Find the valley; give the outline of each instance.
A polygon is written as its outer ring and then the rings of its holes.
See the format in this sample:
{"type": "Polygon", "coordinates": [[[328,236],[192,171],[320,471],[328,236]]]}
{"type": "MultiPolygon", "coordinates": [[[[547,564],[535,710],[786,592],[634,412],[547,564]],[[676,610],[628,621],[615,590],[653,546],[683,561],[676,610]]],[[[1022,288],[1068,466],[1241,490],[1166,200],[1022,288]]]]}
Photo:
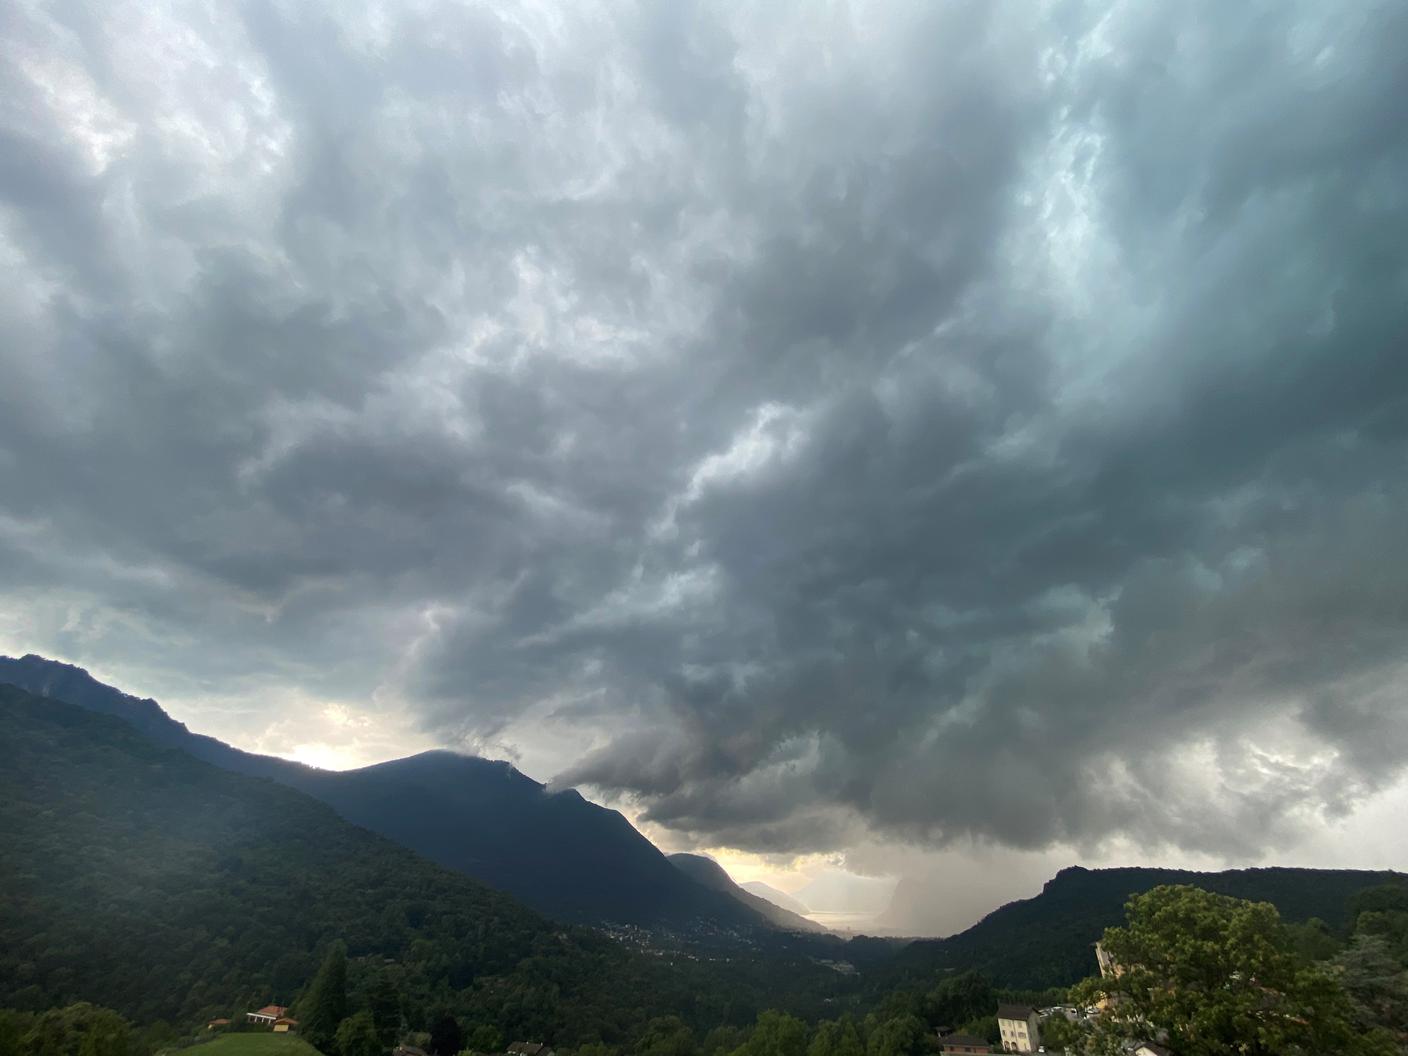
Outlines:
{"type": "MultiPolygon", "coordinates": [[[[135,701],[71,668],[27,659],[0,662],[0,673],[84,704],[0,684],[0,713],[14,760],[0,783],[8,853],[0,870],[8,897],[0,908],[0,1007],[41,1011],[88,1000],[142,1025],[240,1021],[239,1008],[300,1003],[331,943],[345,950],[348,1001],[384,1005],[397,1036],[447,1015],[488,1037],[548,1038],[558,1050],[630,1047],[665,1021],[696,1038],[742,1038],[768,1013],[815,1024],[848,1017],[877,1031],[888,1021],[982,1024],[981,1005],[1002,1000],[1055,1005],[1096,966],[1091,944],[1121,918],[1128,897],[1170,884],[1269,902],[1293,925],[1322,929],[1328,943],[1348,931],[1359,892],[1405,884],[1402,874],[1265,868],[1204,874],[1159,869],[1064,870],[1035,897],[998,908],[970,929],[943,940],[836,936],[734,884],[717,864],[702,856],[660,856],[678,895],[671,913],[620,921],[601,881],[558,918],[520,900],[521,883],[497,891],[482,878],[507,872],[482,854],[507,832],[506,815],[547,826],[556,816],[541,787],[502,765],[441,753],[357,772],[345,786],[294,764],[247,755],[176,727],[153,702],[135,701]],[[457,808],[439,827],[396,822],[396,817],[440,818],[445,803],[457,808]],[[433,857],[417,850],[434,827],[443,842],[433,857]],[[471,868],[457,840],[479,848],[471,868]]],[[[576,835],[578,850],[598,830],[608,839],[582,854],[609,878],[650,857],[604,812],[584,811],[576,794],[556,793],[565,813],[607,823],[576,835]]],[[[211,1056],[300,1051],[304,1038],[224,1033],[199,1049],[211,1056]]],[[[560,876],[531,888],[541,898],[566,883],[560,876]]]]}

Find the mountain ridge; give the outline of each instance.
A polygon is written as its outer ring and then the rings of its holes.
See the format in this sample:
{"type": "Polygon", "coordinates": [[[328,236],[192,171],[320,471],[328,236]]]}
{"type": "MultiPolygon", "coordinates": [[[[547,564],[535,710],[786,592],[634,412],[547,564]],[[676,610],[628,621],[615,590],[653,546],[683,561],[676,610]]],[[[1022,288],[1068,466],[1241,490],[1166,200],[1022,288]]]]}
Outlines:
{"type": "MultiPolygon", "coordinates": [[[[19,752],[0,778],[8,833],[16,837],[0,868],[8,895],[1,908],[0,1003],[14,1008],[95,999],[140,1018],[186,1016],[233,1003],[248,991],[289,1002],[316,966],[319,947],[335,936],[346,940],[352,954],[412,958],[415,942],[431,942],[457,979],[510,972],[559,928],[502,893],[418,858],[392,842],[338,818],[328,806],[285,786],[214,767],[186,753],[154,742],[125,721],[0,684],[0,719],[19,752]],[[190,978],[178,988],[165,977],[174,959],[190,978]],[[431,901],[438,907],[434,915],[415,908],[431,901]],[[57,954],[82,949],[81,959],[57,954]]],[[[625,960],[608,946],[584,934],[590,956],[625,960]]]]}
{"type": "MultiPolygon", "coordinates": [[[[619,815],[568,792],[553,793],[506,763],[437,750],[352,771],[324,771],[297,763],[251,754],[188,730],[149,699],[136,698],[99,682],[81,669],[32,655],[16,660],[0,657],[0,681],[36,680],[55,693],[88,698],[71,703],[121,718],[151,739],[238,773],[269,778],[313,795],[345,817],[433,860],[519,897],[550,917],[587,923],[611,921],[671,926],[699,920],[722,922],[725,928],[777,927],[733,895],[693,881],[619,815]],[[524,794],[513,799],[541,812],[529,818],[540,838],[526,845],[512,818],[500,818],[479,833],[487,841],[448,840],[435,812],[423,809],[426,786],[440,788],[439,805],[452,814],[490,802],[489,791],[516,788],[524,794]],[[556,877],[565,863],[569,878],[597,879],[599,887],[565,899],[556,877]],[[612,847],[642,865],[624,885],[612,847]],[[608,836],[605,852],[582,834],[580,819],[589,818],[588,830],[608,836]],[[464,795],[458,806],[446,788],[464,795]]],[[[1029,989],[1069,984],[1094,970],[1089,948],[1105,927],[1120,923],[1128,896],[1162,883],[1190,883],[1222,894],[1274,903],[1288,921],[1317,916],[1336,926],[1350,893],[1405,876],[1399,872],[1268,867],[1210,873],[1149,867],[1096,870],[1070,865],[1046,881],[1038,895],[999,906],[969,928],[944,938],[913,940],[878,972],[889,979],[968,969],[979,969],[1000,985],[1029,989]]],[[[891,950],[893,941],[853,939],[850,947],[859,956],[866,940],[891,950]]]]}
{"type": "Polygon", "coordinates": [[[591,803],[574,790],[551,791],[510,764],[438,749],[347,771],[331,771],[245,751],[191,730],[170,716],[152,698],[140,698],[97,680],[82,668],[29,653],[21,658],[0,657],[0,678],[27,691],[122,719],[158,744],[179,749],[223,769],[272,780],[311,795],[350,820],[440,864],[514,895],[547,916],[574,923],[619,923],[673,927],[711,926],[729,928],[774,927],[767,914],[722,892],[706,888],[679,871],[617,811],[591,803]]]}
{"type": "Polygon", "coordinates": [[[779,908],[801,915],[805,915],[810,912],[809,908],[796,898],[764,882],[755,880],[744,882],[738,885],[744,890],[766,900],[779,908]]]}
{"type": "Polygon", "coordinates": [[[824,926],[798,914],[778,906],[766,899],[748,891],[736,883],[719,863],[707,855],[685,852],[677,852],[666,856],[671,863],[696,882],[711,889],[724,893],[761,914],[776,926],[785,930],[824,934],[827,930],[824,926]]]}
{"type": "Polygon", "coordinates": [[[0,878],[0,1007],[36,1011],[90,1000],[138,1021],[199,1022],[243,1008],[295,1003],[334,940],[346,946],[350,990],[389,985],[408,1025],[426,1024],[447,1009],[471,1022],[494,1024],[505,1035],[545,1038],[560,1046],[598,1040],[625,1045],[652,1016],[675,1015],[702,1027],[752,1020],[762,993],[814,1016],[850,985],[782,941],[767,948],[770,960],[651,956],[594,929],[554,923],[513,898],[343,819],[329,806],[295,789],[218,767],[154,741],[120,719],[0,683],[0,722],[13,756],[0,771],[0,831],[6,838],[0,878]]]}
{"type": "Polygon", "coordinates": [[[912,940],[885,968],[887,979],[929,977],[936,973],[974,969],[986,975],[995,985],[1027,990],[1069,985],[1096,972],[1093,945],[1105,928],[1123,923],[1125,902],[1131,896],[1165,884],[1187,884],[1245,900],[1272,902],[1285,920],[1295,923],[1318,917],[1335,930],[1344,927],[1349,897],[1364,888],[1408,880],[1408,875],[1390,870],[1343,870],[1272,866],[1211,872],[1155,867],[1116,867],[1095,870],[1073,864],[1058,871],[1035,896],[999,906],[969,928],[945,938],[912,940]]]}

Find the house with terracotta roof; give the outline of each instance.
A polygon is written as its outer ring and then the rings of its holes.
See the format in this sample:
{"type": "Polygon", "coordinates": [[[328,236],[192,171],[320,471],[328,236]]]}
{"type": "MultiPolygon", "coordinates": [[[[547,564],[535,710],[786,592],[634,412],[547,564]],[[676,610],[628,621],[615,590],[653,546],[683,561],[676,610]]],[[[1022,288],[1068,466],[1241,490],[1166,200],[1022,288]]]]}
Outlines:
{"type": "Polygon", "coordinates": [[[286,1016],[288,1010],[287,1006],[268,1005],[258,1010],[245,1013],[248,1021],[258,1024],[273,1027],[277,1021],[286,1016]]]}
{"type": "Polygon", "coordinates": [[[276,1020],[273,1025],[273,1031],[277,1033],[284,1033],[296,1031],[298,1020],[284,1016],[276,1020]]]}
{"type": "Polygon", "coordinates": [[[939,1040],[940,1051],[946,1055],[952,1053],[964,1056],[980,1056],[991,1053],[991,1046],[986,1039],[971,1035],[954,1033],[941,1036],[939,1040]]]}

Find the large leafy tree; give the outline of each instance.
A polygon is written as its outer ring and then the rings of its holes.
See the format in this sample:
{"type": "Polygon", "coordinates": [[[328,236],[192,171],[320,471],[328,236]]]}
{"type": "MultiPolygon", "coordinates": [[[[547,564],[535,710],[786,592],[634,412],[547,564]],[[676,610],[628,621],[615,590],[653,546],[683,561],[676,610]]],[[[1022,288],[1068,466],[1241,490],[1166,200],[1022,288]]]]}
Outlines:
{"type": "Polygon", "coordinates": [[[1335,962],[1341,983],[1349,995],[1354,1008],[1356,1023],[1366,1031],[1383,1029],[1394,1036],[1401,1051],[1408,1052],[1408,970],[1392,955],[1390,945],[1382,935],[1361,933],[1355,936],[1348,947],[1336,957],[1335,962]]]}
{"type": "Polygon", "coordinates": [[[1367,1036],[1355,1027],[1352,1003],[1330,970],[1311,963],[1299,952],[1273,906],[1222,896],[1188,886],[1161,886],[1129,900],[1126,927],[1107,929],[1102,942],[1119,968],[1113,975],[1079,984],[1076,1000],[1089,1005],[1106,998],[1111,1006],[1098,1021],[1091,1047],[1096,1051],[1114,1051],[1123,1040],[1163,1038],[1178,1056],[1314,1056],[1331,1053],[1347,1056],[1376,1056],[1393,1051],[1380,1036],[1367,1036]]]}
{"type": "Polygon", "coordinates": [[[972,970],[941,980],[928,994],[925,1001],[925,1009],[930,1022],[952,1027],[990,1016],[999,1001],[990,982],[982,975],[972,970]]]}
{"type": "Polygon", "coordinates": [[[914,1056],[926,1049],[928,1038],[927,1025],[921,1017],[910,1013],[877,1020],[868,1032],[867,1047],[867,1056],[914,1056]]]}
{"type": "Polygon", "coordinates": [[[0,1056],[138,1056],[139,1048],[127,1021],[114,1011],[85,1003],[79,1003],[33,1015],[0,1010],[0,1056]]]}
{"type": "Polygon", "coordinates": [[[848,1015],[838,1020],[825,1022],[819,1026],[809,1046],[807,1056],[865,1056],[865,1046],[855,1021],[848,1015]]]}
{"type": "Polygon", "coordinates": [[[677,1016],[655,1017],[647,1023],[633,1049],[637,1056],[694,1056],[698,1049],[693,1032],[683,1020],[677,1016]]]}
{"type": "Polygon", "coordinates": [[[807,1028],[804,1022],[794,1016],[774,1010],[767,1010],[759,1013],[754,1027],[745,1043],[735,1050],[732,1056],[805,1056],[808,1041],[807,1028]]]}
{"type": "Polygon", "coordinates": [[[1359,892],[1350,900],[1351,924],[1355,934],[1376,936],[1382,939],[1388,952],[1402,964],[1408,965],[1408,884],[1396,883],[1382,885],[1359,892]]]}
{"type": "Polygon", "coordinates": [[[1080,1045],[1081,1033],[1078,1025],[1059,1013],[1051,1016],[1041,1024],[1041,1034],[1044,1045],[1052,1052],[1065,1052],[1080,1045]]]}
{"type": "Polygon", "coordinates": [[[384,1056],[386,1048],[380,1040],[370,1011],[364,1010],[343,1020],[337,1029],[335,1037],[335,1051],[338,1056],[384,1056]]]}
{"type": "MultiPolygon", "coordinates": [[[[503,1034],[494,1026],[487,1024],[480,1024],[475,1026],[466,1033],[464,1045],[468,1051],[482,1053],[493,1053],[502,1052],[504,1048],[503,1034]]],[[[583,1056],[586,1045],[578,1048],[578,1056],[583,1056]]]]}

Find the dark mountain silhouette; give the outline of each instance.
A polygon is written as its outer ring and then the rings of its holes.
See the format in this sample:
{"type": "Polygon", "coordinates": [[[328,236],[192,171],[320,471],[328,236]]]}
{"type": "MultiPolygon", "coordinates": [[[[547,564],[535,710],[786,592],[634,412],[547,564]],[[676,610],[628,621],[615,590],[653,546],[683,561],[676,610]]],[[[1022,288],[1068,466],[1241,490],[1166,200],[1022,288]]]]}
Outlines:
{"type": "Polygon", "coordinates": [[[728,928],[772,926],[770,914],[690,880],[618,812],[590,803],[574,790],[552,792],[505,763],[440,750],[351,771],[327,771],[285,760],[245,752],[210,737],[194,733],[165,713],[154,700],[137,698],[98,681],[81,668],[32,655],[16,659],[0,657],[0,682],[125,720],[156,744],[179,749],[223,769],[276,781],[322,800],[346,819],[382,835],[432,860],[518,897],[535,909],[563,921],[591,923],[611,922],[685,927],[701,923],[728,928]]]}
{"type": "Polygon", "coordinates": [[[679,870],[698,883],[710,889],[724,893],[761,914],[777,927],[789,930],[817,933],[827,931],[823,926],[801,915],[782,908],[767,900],[744,889],[733,881],[727,872],[713,859],[705,855],[686,853],[675,853],[666,857],[679,870]]]}
{"type": "Polygon", "coordinates": [[[506,1036],[544,1038],[572,1048],[593,1040],[628,1052],[643,1025],[665,1015],[683,1017],[695,1030],[752,1021],[763,1002],[814,1018],[856,986],[816,960],[816,945],[840,940],[753,928],[737,941],[748,957],[668,957],[643,952],[592,929],[549,921],[513,898],[349,822],[324,803],[291,788],[210,765],[179,749],[162,746],[119,719],[0,683],[0,725],[7,754],[0,781],[0,1008],[39,1010],[84,1000],[111,1007],[141,1024],[160,1019],[187,1024],[270,1003],[293,1004],[307,985],[332,941],[345,943],[350,987],[357,994],[384,983],[410,1025],[427,1024],[447,1011],[465,1022],[492,1024],[506,1036]]]}
{"type": "MultiPolygon", "coordinates": [[[[151,700],[132,697],[93,679],[83,669],[33,656],[18,659],[0,658],[0,680],[125,720],[157,744],[176,747],[224,769],[270,779],[309,793],[352,821],[440,863],[516,895],[541,912],[569,921],[682,925],[702,921],[734,928],[776,923],[758,907],[687,877],[618,813],[590,804],[574,792],[551,793],[507,764],[437,751],[355,771],[332,772],[241,751],[212,738],[192,733],[151,700]]],[[[914,941],[870,979],[874,982],[927,978],[937,971],[979,969],[999,985],[1030,989],[1069,984],[1095,970],[1091,945],[1106,927],[1122,922],[1126,898],[1163,883],[1186,883],[1233,896],[1272,902],[1289,921],[1318,917],[1338,928],[1350,894],[1404,876],[1393,872],[1275,868],[1203,872],[1147,868],[1089,870],[1074,866],[1058,873],[1036,897],[1002,906],[969,929],[944,939],[914,941]]]]}
{"type": "Polygon", "coordinates": [[[764,899],[781,908],[800,915],[805,915],[809,910],[800,900],[772,886],[761,881],[749,881],[738,885],[743,889],[748,892],[764,899]]]}
{"type": "MultiPolygon", "coordinates": [[[[538,985],[544,955],[583,987],[566,995],[586,1017],[621,1002],[600,986],[637,985],[645,965],[618,945],[587,929],[565,930],[504,895],[341,819],[329,807],[291,789],[217,768],[150,740],[120,720],[0,684],[0,721],[9,757],[0,772],[0,831],[6,836],[0,878],[0,1007],[47,1007],[84,997],[141,1020],[225,1013],[239,1000],[290,1002],[316,969],[324,944],[341,937],[360,966],[394,960],[408,1001],[492,981],[466,1002],[502,1003],[538,985]]],[[[566,1029],[570,1024],[545,1020],[537,1029],[566,1029]]]]}
{"type": "Polygon", "coordinates": [[[1221,894],[1275,905],[1285,920],[1299,922],[1318,917],[1336,930],[1345,926],[1348,900],[1355,892],[1405,877],[1395,872],[1272,867],[1208,872],[1155,868],[1088,869],[1069,866],[1047,882],[1038,896],[1005,904],[962,933],[941,939],[912,941],[885,969],[884,978],[891,985],[902,979],[928,979],[938,972],[978,969],[997,985],[1020,989],[1039,989],[1070,984],[1097,971],[1093,947],[1106,927],[1124,923],[1124,904],[1130,896],[1166,884],[1188,884],[1221,894]]]}

